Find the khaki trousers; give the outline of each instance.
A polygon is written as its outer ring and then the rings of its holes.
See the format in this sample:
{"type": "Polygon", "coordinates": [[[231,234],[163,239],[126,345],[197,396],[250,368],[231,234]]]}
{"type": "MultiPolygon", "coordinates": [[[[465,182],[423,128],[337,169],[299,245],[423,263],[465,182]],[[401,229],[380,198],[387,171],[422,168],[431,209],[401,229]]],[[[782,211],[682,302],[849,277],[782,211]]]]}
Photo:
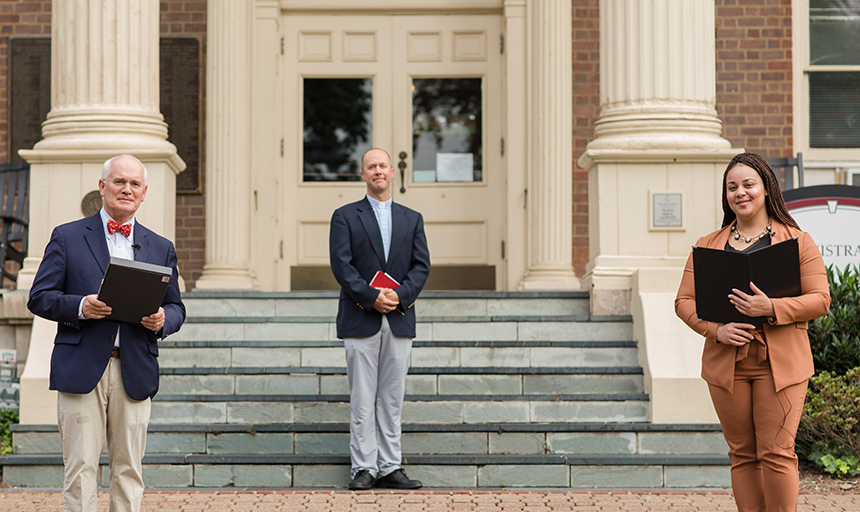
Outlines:
{"type": "Polygon", "coordinates": [[[111,358],[102,377],[94,390],[86,394],[58,393],[58,420],[60,435],[63,442],[64,476],[63,512],[96,512],[97,502],[99,459],[107,440],[110,470],[110,496],[109,511],[114,512],[139,512],[144,488],[142,477],[142,460],[145,450],[146,432],[150,417],[151,400],[135,401],[127,396],[122,379],[120,359],[111,358]]]}
{"type": "Polygon", "coordinates": [[[808,381],[793,385],[776,393],[769,361],[758,362],[757,353],[765,347],[751,342],[748,358],[736,362],[733,393],[712,385],[708,387],[730,449],[732,489],[739,512],[796,512],[799,482],[797,457],[794,450],[794,438],[801,417],[808,381]]]}

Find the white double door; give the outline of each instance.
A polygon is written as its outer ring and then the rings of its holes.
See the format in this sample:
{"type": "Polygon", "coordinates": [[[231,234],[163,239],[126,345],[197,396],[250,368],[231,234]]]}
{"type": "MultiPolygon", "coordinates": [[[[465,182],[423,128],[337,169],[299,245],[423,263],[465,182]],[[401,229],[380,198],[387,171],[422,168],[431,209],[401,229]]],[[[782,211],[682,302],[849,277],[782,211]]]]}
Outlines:
{"type": "Polygon", "coordinates": [[[494,268],[496,290],[505,290],[504,248],[506,171],[502,154],[503,110],[500,40],[501,16],[495,15],[292,15],[282,18],[283,54],[279,71],[282,82],[284,143],[281,226],[284,243],[278,289],[290,290],[290,268],[328,266],[328,227],[333,209],[364,197],[365,185],[356,179],[355,155],[352,165],[320,172],[316,160],[325,160],[333,152],[312,144],[314,136],[323,137],[328,117],[356,115],[351,100],[318,95],[320,86],[337,87],[340,79],[352,81],[347,88],[364,97],[355,100],[365,106],[364,141],[359,134],[340,133],[347,129],[328,128],[351,142],[353,156],[372,146],[389,151],[396,174],[392,186],[394,201],[419,211],[424,217],[433,267],[494,268]]]}

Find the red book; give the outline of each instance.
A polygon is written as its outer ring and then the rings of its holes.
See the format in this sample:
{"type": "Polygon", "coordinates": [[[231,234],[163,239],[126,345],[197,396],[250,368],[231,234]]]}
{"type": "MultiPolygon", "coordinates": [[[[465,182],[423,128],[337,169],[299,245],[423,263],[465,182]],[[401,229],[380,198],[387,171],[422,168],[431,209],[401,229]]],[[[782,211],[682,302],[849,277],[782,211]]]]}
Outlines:
{"type": "Polygon", "coordinates": [[[378,288],[384,288],[395,289],[401,285],[396,280],[386,273],[382,271],[377,271],[370,283],[369,283],[371,287],[378,288]]]}

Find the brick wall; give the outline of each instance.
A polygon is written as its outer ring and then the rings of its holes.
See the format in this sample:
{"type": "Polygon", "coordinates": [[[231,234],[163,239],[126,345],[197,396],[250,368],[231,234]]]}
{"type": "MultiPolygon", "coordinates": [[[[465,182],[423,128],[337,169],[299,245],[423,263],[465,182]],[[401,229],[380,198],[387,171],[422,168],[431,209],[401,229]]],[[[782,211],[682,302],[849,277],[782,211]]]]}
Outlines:
{"type": "Polygon", "coordinates": [[[572,10],[573,68],[573,159],[573,266],[577,275],[582,277],[589,259],[588,204],[588,173],[576,163],[585,150],[588,143],[594,137],[594,124],[599,114],[599,0],[573,0],[572,10]]]}
{"type": "Polygon", "coordinates": [[[50,36],[51,30],[51,0],[5,0],[0,3],[0,163],[7,163],[9,159],[9,128],[8,124],[9,78],[8,60],[9,54],[9,36],[50,36]]]}
{"type": "MultiPolygon", "coordinates": [[[[185,281],[187,290],[191,290],[201,274],[205,259],[205,196],[201,194],[176,194],[176,237],[175,241],[180,272],[185,281]]],[[[205,95],[205,64],[206,2],[199,0],[160,1],[160,31],[162,35],[178,36],[187,35],[201,36],[204,43],[203,54],[204,77],[202,81],[205,95]]],[[[205,150],[200,161],[200,186],[203,191],[205,179],[205,150]]],[[[205,133],[201,132],[201,145],[205,144],[205,133]]],[[[203,114],[205,120],[205,109],[203,114]]]]}
{"type": "Polygon", "coordinates": [[[717,111],[723,123],[723,135],[736,147],[761,154],[766,157],[780,157],[791,156],[793,152],[792,125],[793,121],[792,90],[792,23],[791,0],[716,0],[716,73],[717,111]]]}

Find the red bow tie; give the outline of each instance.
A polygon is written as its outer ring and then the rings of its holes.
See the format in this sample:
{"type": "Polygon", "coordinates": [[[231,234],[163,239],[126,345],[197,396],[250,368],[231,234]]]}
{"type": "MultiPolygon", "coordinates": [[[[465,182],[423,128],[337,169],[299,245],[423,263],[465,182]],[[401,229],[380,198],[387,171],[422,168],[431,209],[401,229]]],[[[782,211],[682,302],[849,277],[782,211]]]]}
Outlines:
{"type": "Polygon", "coordinates": [[[121,233],[127,238],[130,236],[132,227],[130,223],[122,225],[110,219],[107,224],[107,229],[109,234],[114,234],[117,230],[121,233]]]}

